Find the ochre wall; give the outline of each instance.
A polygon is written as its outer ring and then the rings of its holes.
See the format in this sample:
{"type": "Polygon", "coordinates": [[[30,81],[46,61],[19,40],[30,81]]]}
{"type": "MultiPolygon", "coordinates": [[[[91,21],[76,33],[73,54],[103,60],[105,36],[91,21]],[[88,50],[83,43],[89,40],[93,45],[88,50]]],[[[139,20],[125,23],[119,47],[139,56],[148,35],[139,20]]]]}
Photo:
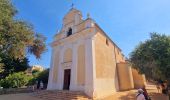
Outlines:
{"type": "Polygon", "coordinates": [[[137,88],[141,88],[146,84],[145,75],[139,74],[137,70],[136,69],[132,69],[133,78],[134,82],[134,87],[137,88]]]}
{"type": "Polygon", "coordinates": [[[77,61],[78,59],[77,65],[78,63],[77,68],[77,81],[78,85],[84,85],[85,83],[85,46],[84,45],[80,45],[78,48],[77,57],[78,55],[77,61]]]}
{"type": "Polygon", "coordinates": [[[76,26],[76,30],[77,28],[76,32],[79,32],[85,29],[86,27],[85,28],[86,24],[87,23],[80,23],[80,24],[76,26]]]}
{"type": "Polygon", "coordinates": [[[57,50],[56,49],[55,53],[53,61],[54,59],[53,63],[54,61],[54,65],[53,68],[54,66],[53,71],[53,82],[56,83],[57,81],[58,70],[59,60],[59,51],[57,50]]]}
{"type": "Polygon", "coordinates": [[[122,90],[127,90],[135,88],[134,87],[133,79],[131,67],[127,64],[129,63],[118,63],[117,66],[118,75],[119,81],[119,89],[122,90]]]}
{"type": "Polygon", "coordinates": [[[72,50],[70,48],[66,50],[64,54],[64,62],[71,62],[72,60],[72,50]]]}
{"type": "Polygon", "coordinates": [[[116,60],[117,63],[124,62],[125,62],[125,59],[121,51],[116,47],[115,48],[116,60]]]}
{"type": "Polygon", "coordinates": [[[100,98],[111,95],[111,94],[115,93],[118,86],[116,84],[116,67],[116,63],[114,51],[114,45],[110,42],[112,41],[108,40],[108,44],[107,46],[106,39],[107,39],[106,36],[101,33],[101,31],[97,30],[98,31],[95,36],[94,41],[95,58],[95,62],[96,76],[94,80],[94,94],[96,98],[100,98]]]}
{"type": "Polygon", "coordinates": [[[110,42],[109,40],[109,45],[106,44],[106,37],[102,35],[102,34],[98,32],[96,35],[95,40],[95,51],[96,67],[96,78],[114,78],[115,69],[116,65],[114,53],[114,48],[110,42]]]}

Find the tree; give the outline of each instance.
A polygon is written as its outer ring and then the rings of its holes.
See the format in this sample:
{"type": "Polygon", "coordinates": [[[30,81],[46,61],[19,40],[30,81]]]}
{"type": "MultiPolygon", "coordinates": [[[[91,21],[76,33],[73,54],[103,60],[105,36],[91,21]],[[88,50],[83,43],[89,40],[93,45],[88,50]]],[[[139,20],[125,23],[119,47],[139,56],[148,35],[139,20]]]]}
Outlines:
{"type": "Polygon", "coordinates": [[[4,88],[18,88],[24,86],[26,86],[32,78],[31,76],[28,76],[22,72],[18,72],[20,73],[8,74],[10,75],[5,78],[6,79],[1,79],[0,81],[0,85],[4,88]]]}
{"type": "Polygon", "coordinates": [[[12,70],[15,69],[14,71],[19,69],[23,66],[19,66],[21,65],[21,63],[26,65],[23,69],[27,66],[28,62],[27,60],[26,62],[26,55],[29,53],[35,55],[38,59],[40,58],[42,53],[46,50],[46,47],[45,42],[46,38],[42,35],[38,33],[34,32],[33,26],[27,22],[22,20],[16,19],[15,16],[17,13],[17,12],[16,8],[12,5],[11,0],[0,0],[0,70],[1,76],[3,72],[4,73],[13,74],[8,70],[12,70]],[[15,63],[15,67],[14,65],[11,65],[15,63]]]}
{"type": "Polygon", "coordinates": [[[44,84],[44,88],[48,87],[47,86],[49,74],[49,69],[46,69],[42,71],[37,70],[33,70],[32,75],[33,73],[33,78],[29,81],[29,85],[34,85],[35,84],[40,85],[41,80],[44,84]],[[37,83],[36,84],[36,82],[37,82],[37,83]]]}
{"type": "Polygon", "coordinates": [[[3,63],[3,67],[1,68],[2,72],[0,72],[0,78],[4,78],[10,74],[12,74],[16,72],[22,72],[26,70],[26,69],[30,67],[28,63],[29,62],[27,58],[17,59],[12,58],[8,56],[0,56],[2,57],[2,61],[1,59],[0,63],[3,63]]]}
{"type": "Polygon", "coordinates": [[[143,73],[149,78],[157,80],[160,79],[164,80],[168,80],[170,81],[170,47],[170,36],[163,35],[156,33],[151,33],[150,35],[150,39],[146,40],[147,41],[142,42],[137,46],[133,52],[131,52],[130,59],[134,67],[135,68],[141,73],[143,73]]]}
{"type": "Polygon", "coordinates": [[[50,69],[47,69],[43,71],[38,74],[37,78],[39,81],[43,81],[43,83],[48,83],[49,70],[50,69]]]}
{"type": "Polygon", "coordinates": [[[0,0],[0,53],[6,54],[12,57],[17,58],[21,58],[25,57],[26,53],[26,51],[28,51],[35,55],[38,58],[40,58],[40,54],[44,52],[46,49],[45,41],[45,37],[35,32],[34,33],[33,27],[32,25],[22,20],[17,20],[19,19],[14,18],[17,13],[17,11],[12,4],[10,0],[0,0]]]}

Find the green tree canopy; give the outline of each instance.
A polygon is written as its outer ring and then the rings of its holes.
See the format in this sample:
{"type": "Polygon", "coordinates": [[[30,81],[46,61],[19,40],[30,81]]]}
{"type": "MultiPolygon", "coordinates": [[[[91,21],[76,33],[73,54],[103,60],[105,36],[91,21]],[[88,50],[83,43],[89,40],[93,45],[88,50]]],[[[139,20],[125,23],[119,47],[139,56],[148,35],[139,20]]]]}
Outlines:
{"type": "Polygon", "coordinates": [[[146,40],[147,41],[142,42],[137,46],[133,52],[131,52],[130,59],[134,67],[135,68],[141,73],[143,73],[149,78],[157,80],[159,79],[166,80],[170,80],[169,78],[170,74],[170,36],[168,36],[156,33],[151,33],[150,35],[150,39],[146,40]]]}
{"type": "Polygon", "coordinates": [[[49,73],[49,69],[45,69],[45,70],[39,73],[37,77],[37,80],[42,81],[43,81],[43,83],[47,84],[48,82],[49,73]]]}
{"type": "Polygon", "coordinates": [[[27,22],[16,18],[17,11],[16,9],[11,2],[11,0],[0,0],[0,73],[1,77],[6,76],[8,76],[8,74],[12,74],[14,72],[24,71],[22,70],[28,67],[28,61],[26,57],[27,53],[32,54],[36,56],[36,58],[40,58],[42,53],[46,50],[46,46],[45,42],[46,38],[42,35],[38,33],[35,32],[32,25],[27,22]]]}
{"type": "Polygon", "coordinates": [[[0,81],[0,85],[4,88],[18,88],[24,86],[26,86],[32,78],[31,76],[27,76],[25,73],[21,72],[18,73],[10,74],[9,73],[9,77],[8,75],[5,79],[1,79],[0,81]]]}
{"type": "Polygon", "coordinates": [[[28,51],[33,54],[38,58],[40,58],[40,56],[46,49],[45,41],[45,37],[35,32],[34,31],[32,25],[22,20],[21,20],[14,18],[17,13],[17,11],[12,4],[10,0],[0,0],[0,53],[2,53],[5,55],[7,55],[16,58],[23,58],[26,56],[27,52],[28,51]]]}
{"type": "Polygon", "coordinates": [[[0,78],[0,79],[3,78],[4,78],[10,74],[17,72],[21,72],[26,70],[26,69],[30,67],[28,63],[29,62],[27,58],[17,59],[19,58],[15,59],[10,57],[6,55],[7,56],[0,56],[4,58],[0,61],[0,63],[3,63],[3,67],[1,67],[0,78]]]}

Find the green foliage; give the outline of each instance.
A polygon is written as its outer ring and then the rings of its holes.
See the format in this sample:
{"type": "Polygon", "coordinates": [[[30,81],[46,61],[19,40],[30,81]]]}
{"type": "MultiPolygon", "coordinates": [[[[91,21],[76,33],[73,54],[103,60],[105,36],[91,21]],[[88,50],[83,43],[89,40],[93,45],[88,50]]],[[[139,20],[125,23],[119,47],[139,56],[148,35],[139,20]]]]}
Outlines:
{"type": "MultiPolygon", "coordinates": [[[[42,71],[37,70],[33,70],[32,73],[32,74],[35,79],[36,81],[38,77],[41,72],[42,71]]],[[[35,81],[34,80],[34,82],[35,82],[35,81]]]]}
{"type": "Polygon", "coordinates": [[[31,45],[28,47],[28,51],[32,54],[36,55],[37,58],[40,58],[42,53],[46,50],[46,47],[45,42],[46,38],[42,35],[41,34],[37,34],[36,33],[35,38],[33,41],[33,45],[31,45]]]}
{"type": "Polygon", "coordinates": [[[24,21],[16,19],[14,19],[14,17],[17,11],[16,10],[13,6],[10,0],[0,0],[0,36],[1,40],[0,41],[0,53],[4,53],[9,55],[15,58],[20,58],[25,57],[26,52],[25,52],[28,47],[31,48],[37,48],[35,49],[29,49],[34,51],[31,52],[38,58],[39,58],[41,53],[46,49],[45,42],[45,37],[41,35],[36,34],[33,30],[33,26],[24,21]],[[38,52],[36,51],[40,49],[40,51],[38,52]],[[38,41],[40,42],[35,42],[38,41]],[[35,46],[37,47],[34,47],[35,46]]]}
{"type": "Polygon", "coordinates": [[[46,49],[45,41],[45,37],[39,34],[36,34],[33,30],[33,26],[24,21],[20,20],[14,19],[14,17],[17,11],[13,6],[10,0],[0,0],[0,39],[1,37],[0,44],[0,53],[3,53],[7,55],[7,54],[12,57],[17,58],[21,58],[25,57],[26,53],[25,50],[29,48],[29,52],[30,52],[36,56],[38,58],[40,58],[40,56],[46,49]]]}
{"type": "Polygon", "coordinates": [[[47,69],[43,71],[38,74],[37,79],[39,81],[44,81],[42,82],[47,84],[48,82],[49,73],[49,69],[47,69]]]}
{"type": "Polygon", "coordinates": [[[29,78],[31,79],[29,80],[27,85],[29,86],[34,85],[35,85],[37,80],[36,77],[31,77],[33,78],[29,78]]]}
{"type": "Polygon", "coordinates": [[[4,66],[0,67],[2,70],[0,73],[0,78],[4,78],[10,74],[14,73],[15,72],[20,72],[25,71],[28,67],[29,69],[28,60],[27,58],[17,59],[12,58],[8,56],[1,56],[2,58],[0,62],[1,63],[3,63],[3,65],[4,66]]]}
{"type": "Polygon", "coordinates": [[[24,86],[26,86],[32,78],[31,76],[28,76],[22,72],[17,73],[11,74],[4,79],[1,79],[0,84],[2,87],[7,88],[18,88],[24,86]]]}
{"type": "Polygon", "coordinates": [[[40,58],[42,53],[46,50],[46,46],[45,42],[46,38],[40,34],[35,32],[34,31],[33,26],[27,22],[22,20],[16,19],[15,15],[17,14],[17,11],[11,2],[11,0],[0,0],[0,78],[3,78],[14,72],[17,72],[25,70],[26,67],[27,69],[28,64],[28,60],[26,59],[26,55],[29,53],[35,55],[38,59],[40,58]]]}
{"type": "Polygon", "coordinates": [[[41,71],[35,69],[32,71],[32,75],[36,77],[41,71]]]}
{"type": "Polygon", "coordinates": [[[140,73],[144,73],[148,78],[159,80],[158,79],[168,80],[166,79],[170,80],[169,78],[170,74],[170,36],[163,35],[156,33],[151,33],[151,38],[147,40],[144,42],[140,43],[132,53],[131,52],[130,59],[133,64],[134,68],[136,68],[140,73]]]}

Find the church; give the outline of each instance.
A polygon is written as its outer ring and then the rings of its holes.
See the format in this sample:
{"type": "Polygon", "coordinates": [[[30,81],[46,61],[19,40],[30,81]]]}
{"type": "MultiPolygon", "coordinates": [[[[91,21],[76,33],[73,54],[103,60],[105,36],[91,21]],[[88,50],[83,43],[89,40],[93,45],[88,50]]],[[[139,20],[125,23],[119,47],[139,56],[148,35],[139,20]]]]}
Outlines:
{"type": "Polygon", "coordinates": [[[121,50],[109,37],[91,17],[88,14],[86,19],[83,19],[82,14],[80,11],[74,8],[71,8],[68,13],[64,16],[61,30],[55,35],[54,40],[51,44],[52,50],[51,63],[47,90],[60,90],[77,91],[81,91],[88,95],[89,97],[94,98],[102,98],[113,94],[118,91],[131,90],[129,89],[140,88],[146,84],[144,75],[140,75],[136,70],[132,68],[131,64],[127,61],[126,61],[124,56],[121,51],[121,50]]]}

